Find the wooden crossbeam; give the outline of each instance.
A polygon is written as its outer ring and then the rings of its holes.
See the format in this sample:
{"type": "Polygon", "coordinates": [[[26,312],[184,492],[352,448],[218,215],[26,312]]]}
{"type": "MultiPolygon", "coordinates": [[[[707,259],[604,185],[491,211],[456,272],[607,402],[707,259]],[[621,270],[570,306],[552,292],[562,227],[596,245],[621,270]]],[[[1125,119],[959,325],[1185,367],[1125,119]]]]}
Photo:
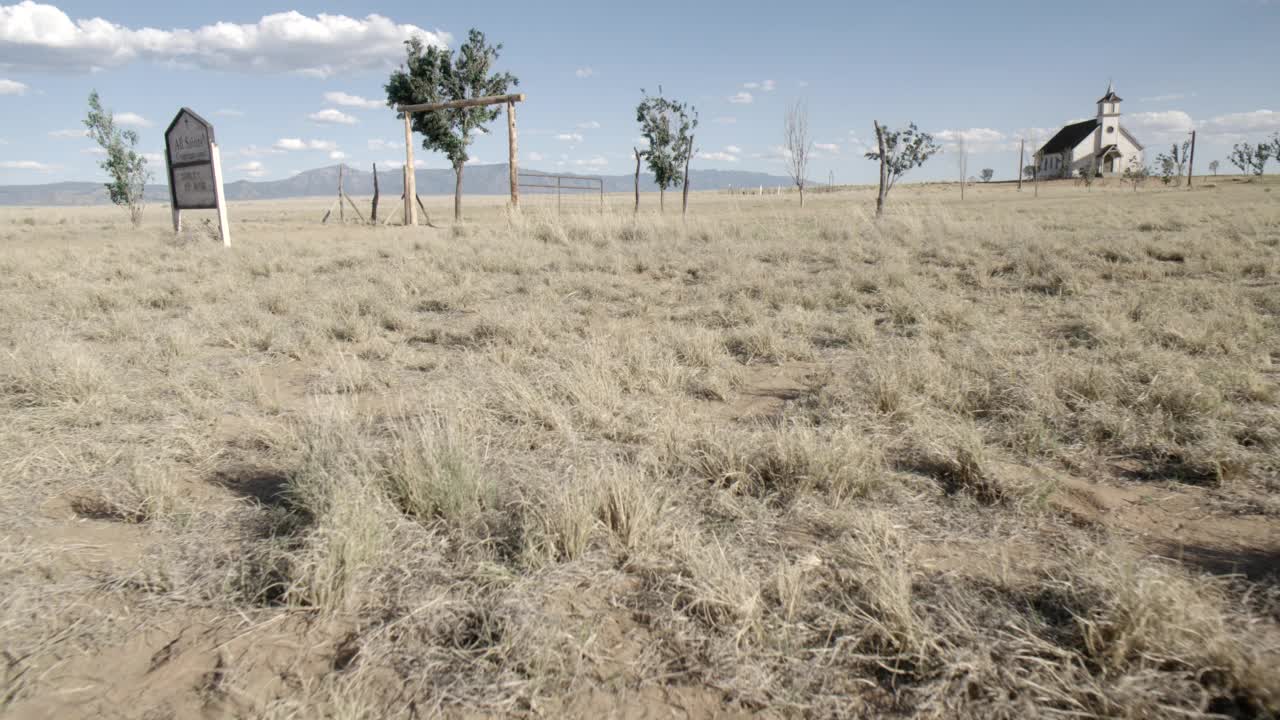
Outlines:
{"type": "Polygon", "coordinates": [[[402,105],[397,106],[397,111],[403,113],[424,112],[499,104],[503,104],[511,102],[521,102],[525,100],[525,94],[513,94],[473,98],[437,103],[402,105]]]}
{"type": "Polygon", "coordinates": [[[524,101],[526,96],[522,93],[516,93],[433,103],[399,105],[395,108],[402,115],[405,127],[406,162],[404,168],[406,193],[404,205],[404,219],[406,225],[416,225],[416,208],[409,200],[410,195],[416,196],[412,141],[412,128],[411,115],[416,112],[427,112],[483,106],[505,104],[507,113],[509,150],[510,193],[512,207],[518,210],[519,196],[516,117],[515,112],[515,103],[524,101]]]}

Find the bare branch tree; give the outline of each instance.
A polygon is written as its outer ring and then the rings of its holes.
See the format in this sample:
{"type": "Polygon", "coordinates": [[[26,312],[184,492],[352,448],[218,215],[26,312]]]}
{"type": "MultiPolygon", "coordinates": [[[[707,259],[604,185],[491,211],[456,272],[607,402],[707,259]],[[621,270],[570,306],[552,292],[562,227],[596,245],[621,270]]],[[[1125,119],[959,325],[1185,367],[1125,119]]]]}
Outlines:
{"type": "Polygon", "coordinates": [[[799,191],[801,208],[804,204],[804,188],[806,183],[807,165],[811,154],[812,143],[809,132],[807,103],[801,100],[794,103],[787,111],[784,118],[784,146],[787,155],[786,159],[788,172],[799,191]]]}

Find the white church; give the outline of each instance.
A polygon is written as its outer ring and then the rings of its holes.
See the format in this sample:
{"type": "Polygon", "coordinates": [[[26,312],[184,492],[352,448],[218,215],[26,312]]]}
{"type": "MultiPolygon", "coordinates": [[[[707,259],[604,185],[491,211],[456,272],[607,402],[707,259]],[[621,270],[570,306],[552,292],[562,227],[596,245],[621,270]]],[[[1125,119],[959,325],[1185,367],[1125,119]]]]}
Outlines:
{"type": "Polygon", "coordinates": [[[1135,157],[1140,164],[1144,147],[1120,124],[1120,99],[1109,82],[1106,94],[1097,101],[1097,118],[1066,125],[1034,154],[1040,177],[1047,178],[1077,176],[1082,169],[1091,167],[1103,175],[1121,174],[1135,157]]]}

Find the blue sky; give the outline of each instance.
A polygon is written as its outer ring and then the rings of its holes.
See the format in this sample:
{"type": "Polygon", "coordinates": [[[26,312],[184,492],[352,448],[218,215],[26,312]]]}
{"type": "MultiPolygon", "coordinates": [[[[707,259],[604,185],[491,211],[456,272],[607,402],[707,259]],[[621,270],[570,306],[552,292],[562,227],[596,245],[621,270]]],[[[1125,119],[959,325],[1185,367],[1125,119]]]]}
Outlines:
{"type": "MultiPolygon", "coordinates": [[[[228,179],[274,179],[341,160],[359,168],[403,162],[402,127],[385,105],[382,84],[404,54],[400,42],[410,32],[455,45],[474,26],[505,46],[500,67],[517,75],[529,100],[519,107],[522,165],[580,173],[627,174],[638,134],[633,113],[642,88],[657,89],[694,104],[700,112],[697,167],[785,172],[778,156],[784,110],[791,100],[807,99],[816,154],[809,176],[818,181],[871,182],[876,166],[861,157],[875,118],[897,126],[911,120],[947,142],[965,135],[972,150],[969,172],[992,166],[998,179],[1013,177],[1020,137],[1042,143],[1063,123],[1092,116],[1110,78],[1124,100],[1122,122],[1148,149],[1148,157],[1195,126],[1200,130],[1199,168],[1225,156],[1232,142],[1263,139],[1280,130],[1280,2],[1267,0],[1062,2],[912,3],[809,2],[790,7],[776,2],[537,2],[431,3],[385,0],[373,3],[255,2],[24,2],[0,4],[0,185],[99,179],[90,141],[79,135],[87,94],[96,88],[120,119],[135,123],[147,152],[160,153],[163,128],[181,106],[188,105],[214,122],[228,179]]],[[[471,154],[481,162],[505,162],[505,132],[500,118],[493,136],[478,138],[471,154]]],[[[907,179],[954,178],[956,162],[944,154],[907,179]]],[[[447,167],[443,156],[417,151],[426,167],[447,167]]]]}

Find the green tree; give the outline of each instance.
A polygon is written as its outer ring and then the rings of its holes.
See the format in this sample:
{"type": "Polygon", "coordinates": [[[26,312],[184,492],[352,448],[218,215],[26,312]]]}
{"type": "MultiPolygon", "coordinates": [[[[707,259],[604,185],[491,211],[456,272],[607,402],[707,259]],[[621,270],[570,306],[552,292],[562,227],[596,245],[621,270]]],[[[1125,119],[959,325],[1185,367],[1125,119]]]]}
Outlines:
{"type": "Polygon", "coordinates": [[[135,150],[140,137],[134,130],[123,130],[116,126],[112,112],[103,108],[98,94],[95,90],[90,93],[88,100],[89,110],[84,122],[90,137],[106,152],[106,157],[98,165],[110,175],[111,182],[104,184],[113,203],[126,209],[134,226],[140,226],[145,206],[145,186],[152,176],[145,158],[135,150]]]}
{"type": "MultiPolygon", "coordinates": [[[[458,50],[456,56],[450,49],[424,45],[418,37],[405,42],[407,54],[405,65],[394,71],[385,87],[388,106],[450,102],[506,94],[520,82],[511,74],[494,72],[493,68],[503,45],[489,45],[483,33],[471,28],[466,42],[458,50]]],[[[412,114],[413,129],[424,136],[423,149],[442,152],[447,156],[455,172],[455,221],[462,218],[461,201],[465,163],[469,160],[468,150],[476,132],[480,132],[501,114],[499,106],[476,106],[412,114]]]]}
{"type": "Polygon", "coordinates": [[[1131,183],[1136,193],[1139,188],[1150,176],[1150,170],[1136,156],[1131,159],[1129,164],[1123,172],[1122,180],[1131,183]]]}
{"type": "Polygon", "coordinates": [[[1030,164],[1023,167],[1023,177],[1027,179],[1033,179],[1036,174],[1036,167],[1034,164],[1030,164]]]}
{"type": "Polygon", "coordinates": [[[1180,147],[1176,143],[1172,145],[1170,153],[1157,155],[1156,161],[1160,171],[1162,182],[1166,185],[1170,185],[1183,176],[1190,150],[1190,141],[1184,141],[1180,147]]]}
{"type": "Polygon", "coordinates": [[[1216,177],[1220,164],[1218,160],[1212,160],[1208,166],[1212,174],[1216,177]]]}
{"type": "Polygon", "coordinates": [[[877,198],[876,215],[880,218],[889,193],[899,179],[913,168],[920,167],[931,157],[941,150],[930,134],[920,131],[914,123],[910,123],[906,129],[891,130],[875,121],[874,124],[877,141],[877,150],[865,153],[867,159],[879,161],[880,170],[879,192],[877,198]]]}
{"type": "Polygon", "coordinates": [[[660,209],[664,209],[666,188],[688,181],[682,173],[693,151],[692,140],[693,130],[698,126],[698,113],[693,106],[664,97],[660,85],[658,95],[652,97],[642,88],[643,98],[636,110],[636,120],[640,124],[642,136],[648,141],[648,147],[642,154],[660,190],[660,209]]]}
{"type": "Polygon", "coordinates": [[[1086,187],[1086,189],[1090,190],[1097,176],[1097,169],[1096,162],[1092,161],[1088,165],[1080,167],[1077,172],[1078,182],[1083,183],[1086,187]]]}
{"type": "Polygon", "coordinates": [[[1242,174],[1252,174],[1258,176],[1263,175],[1266,162],[1271,158],[1271,147],[1265,143],[1254,146],[1247,142],[1234,145],[1232,152],[1228,158],[1232,164],[1241,170],[1242,174]]]}
{"type": "Polygon", "coordinates": [[[984,168],[980,174],[980,178],[982,182],[987,183],[991,182],[994,176],[994,169],[988,168],[984,168]]]}

